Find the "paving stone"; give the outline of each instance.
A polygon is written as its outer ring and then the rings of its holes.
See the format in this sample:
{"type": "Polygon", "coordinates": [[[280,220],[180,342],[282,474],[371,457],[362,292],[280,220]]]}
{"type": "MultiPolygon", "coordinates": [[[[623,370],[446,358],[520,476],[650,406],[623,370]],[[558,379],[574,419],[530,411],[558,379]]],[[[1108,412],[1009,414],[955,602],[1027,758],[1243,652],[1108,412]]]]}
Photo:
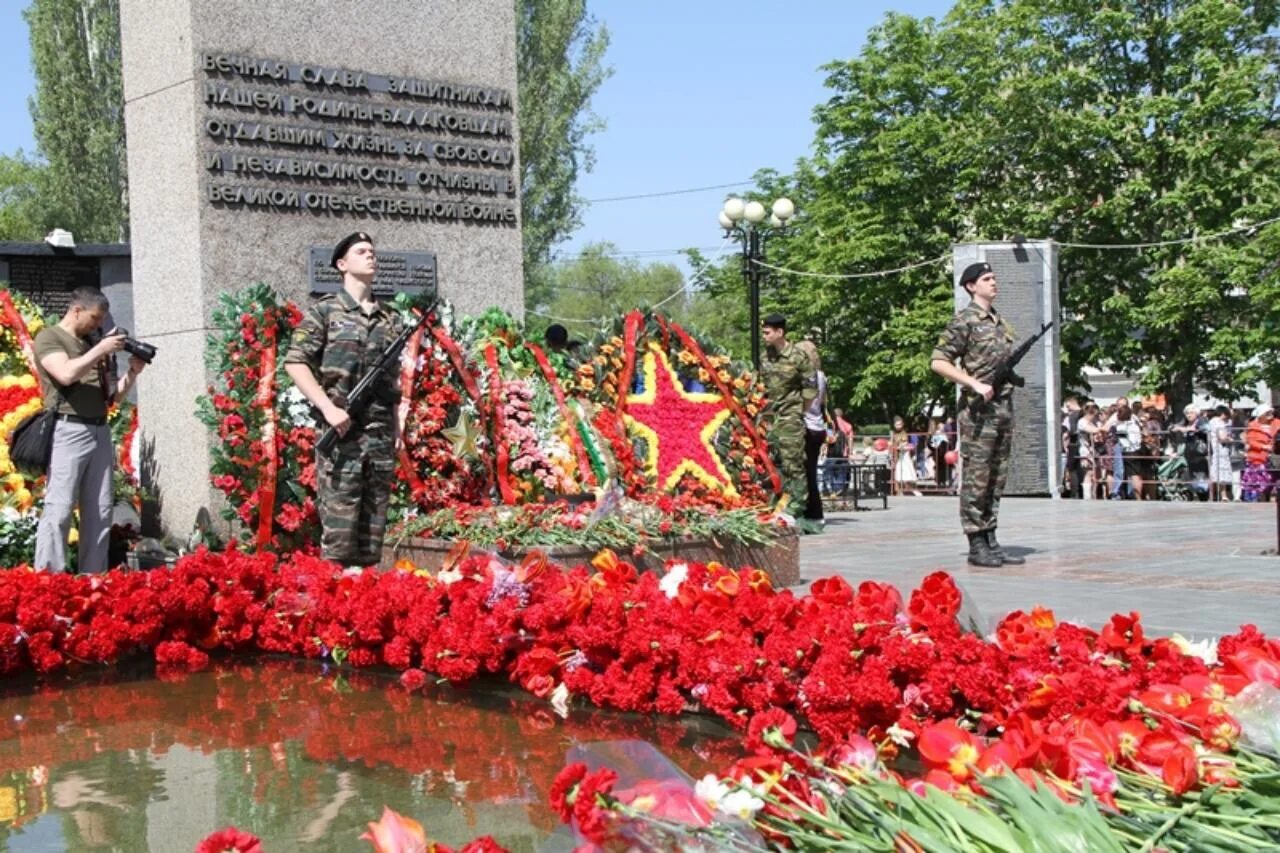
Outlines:
{"type": "Polygon", "coordinates": [[[984,569],[966,564],[967,542],[960,529],[956,497],[891,497],[888,509],[830,513],[823,535],[802,537],[801,574],[804,583],[837,573],[855,585],[865,579],[891,582],[907,592],[929,573],[941,569],[951,572],[992,627],[1008,611],[1042,605],[1053,608],[1058,617],[1099,627],[1114,613],[1140,612],[1147,632],[1202,637],[1233,632],[1248,622],[1271,634],[1280,634],[1280,557],[1262,553],[1277,548],[1276,504],[1085,501],[1009,498],[1002,501],[999,539],[1007,551],[1026,557],[1026,565],[984,569]]]}

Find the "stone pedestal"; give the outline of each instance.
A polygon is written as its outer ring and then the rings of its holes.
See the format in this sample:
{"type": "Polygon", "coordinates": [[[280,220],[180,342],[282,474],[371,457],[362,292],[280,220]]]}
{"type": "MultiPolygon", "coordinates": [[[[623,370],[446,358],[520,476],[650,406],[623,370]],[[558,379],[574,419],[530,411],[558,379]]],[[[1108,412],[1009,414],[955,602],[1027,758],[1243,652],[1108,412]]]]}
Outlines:
{"type": "Polygon", "coordinates": [[[495,304],[521,315],[523,299],[519,213],[515,8],[509,0],[375,0],[358,4],[334,0],[121,0],[121,18],[136,337],[158,344],[161,354],[138,383],[146,472],[162,506],[161,521],[170,532],[186,534],[200,509],[215,500],[208,479],[210,437],[194,415],[196,397],[209,385],[203,355],[218,294],[262,280],[299,303],[309,299],[308,262],[315,247],[331,247],[352,230],[369,231],[383,252],[432,255],[439,292],[467,314],[495,304]]]}
{"type": "MultiPolygon", "coordinates": [[[[801,584],[799,561],[799,537],[792,532],[776,536],[769,544],[756,546],[739,543],[718,544],[708,540],[652,541],[643,555],[619,555],[642,571],[660,570],[668,559],[705,563],[715,561],[735,569],[749,567],[764,570],[777,588],[801,584]]],[[[434,574],[440,570],[447,555],[456,543],[452,540],[413,538],[384,547],[383,568],[389,568],[404,558],[434,574]]],[[[597,554],[596,550],[557,546],[548,548],[520,549],[504,552],[503,556],[517,562],[532,550],[541,551],[553,561],[568,568],[588,562],[597,554]]]]}
{"type": "MultiPolygon", "coordinates": [[[[1018,373],[1026,379],[1026,386],[1014,390],[1014,430],[1005,495],[1058,497],[1057,485],[1061,480],[1060,459],[1061,400],[1059,326],[1055,325],[1028,353],[1018,367],[1018,373]]],[[[957,244],[952,252],[956,279],[968,264],[984,261],[990,264],[1000,286],[994,307],[1013,326],[1019,342],[1040,330],[1042,324],[1059,319],[1057,247],[1051,240],[1016,243],[957,244]]],[[[958,312],[970,303],[969,293],[957,281],[955,285],[955,307],[958,312]]]]}

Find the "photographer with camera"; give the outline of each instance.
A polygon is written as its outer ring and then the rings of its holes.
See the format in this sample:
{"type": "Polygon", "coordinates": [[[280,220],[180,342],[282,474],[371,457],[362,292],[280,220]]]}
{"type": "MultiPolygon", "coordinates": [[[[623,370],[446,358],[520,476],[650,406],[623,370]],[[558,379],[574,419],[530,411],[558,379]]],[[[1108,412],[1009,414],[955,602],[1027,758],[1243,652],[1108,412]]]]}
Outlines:
{"type": "Polygon", "coordinates": [[[74,507],[80,510],[78,565],[81,573],[98,573],[106,571],[112,508],[112,478],[114,456],[106,414],[113,399],[127,394],[155,350],[152,346],[131,340],[123,330],[114,330],[94,342],[92,337],[107,315],[109,302],[99,289],[83,285],[72,291],[68,308],[61,321],[38,332],[34,341],[44,406],[57,412],[43,508],[38,525],[34,568],[62,573],[67,567],[66,549],[74,507]],[[129,370],[122,376],[116,377],[115,354],[130,345],[129,370]]]}

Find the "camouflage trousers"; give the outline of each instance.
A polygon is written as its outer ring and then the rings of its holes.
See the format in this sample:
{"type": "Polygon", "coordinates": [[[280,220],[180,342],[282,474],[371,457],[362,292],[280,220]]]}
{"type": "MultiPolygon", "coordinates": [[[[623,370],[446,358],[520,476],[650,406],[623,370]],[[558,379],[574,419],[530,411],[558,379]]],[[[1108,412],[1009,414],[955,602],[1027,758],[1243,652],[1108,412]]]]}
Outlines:
{"type": "Polygon", "coordinates": [[[962,408],[958,421],[961,466],[960,513],[962,527],[966,535],[996,529],[1000,502],[1006,481],[1012,435],[1013,413],[1011,400],[986,402],[974,416],[966,408],[962,408]]]}
{"type": "Polygon", "coordinates": [[[785,427],[777,425],[769,429],[766,438],[778,468],[784,496],[787,500],[786,512],[797,519],[804,517],[808,492],[806,470],[805,430],[801,416],[788,419],[785,427]]]}
{"type": "Polygon", "coordinates": [[[321,549],[323,558],[349,566],[376,566],[380,562],[390,492],[396,464],[394,443],[388,436],[366,433],[340,440],[328,456],[317,456],[318,511],[322,527],[321,549]]]}

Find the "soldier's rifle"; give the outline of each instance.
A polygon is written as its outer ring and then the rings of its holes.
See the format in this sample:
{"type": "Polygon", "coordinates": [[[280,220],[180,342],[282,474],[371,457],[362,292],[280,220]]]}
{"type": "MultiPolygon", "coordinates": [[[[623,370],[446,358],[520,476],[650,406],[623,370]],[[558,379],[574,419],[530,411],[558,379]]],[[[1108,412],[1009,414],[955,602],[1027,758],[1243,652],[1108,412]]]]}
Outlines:
{"type": "MultiPolygon", "coordinates": [[[[997,365],[988,384],[993,390],[992,399],[1006,385],[1021,387],[1025,385],[1025,379],[1015,372],[1015,368],[1037,342],[1054,326],[1055,322],[1051,321],[1044,324],[1039,331],[1028,338],[1020,344],[1003,359],[997,365]]],[[[974,415],[986,401],[984,397],[979,396],[969,404],[970,413],[974,415]]]]}
{"type": "MultiPolygon", "coordinates": [[[[364,373],[348,395],[345,410],[353,419],[366,408],[374,392],[376,384],[388,369],[398,362],[402,349],[415,331],[426,323],[436,305],[434,299],[425,309],[421,309],[416,323],[404,327],[401,331],[381,353],[372,367],[364,373]]],[[[330,452],[339,438],[338,432],[333,426],[329,426],[322,435],[316,446],[318,452],[326,454],[330,452]]]]}

